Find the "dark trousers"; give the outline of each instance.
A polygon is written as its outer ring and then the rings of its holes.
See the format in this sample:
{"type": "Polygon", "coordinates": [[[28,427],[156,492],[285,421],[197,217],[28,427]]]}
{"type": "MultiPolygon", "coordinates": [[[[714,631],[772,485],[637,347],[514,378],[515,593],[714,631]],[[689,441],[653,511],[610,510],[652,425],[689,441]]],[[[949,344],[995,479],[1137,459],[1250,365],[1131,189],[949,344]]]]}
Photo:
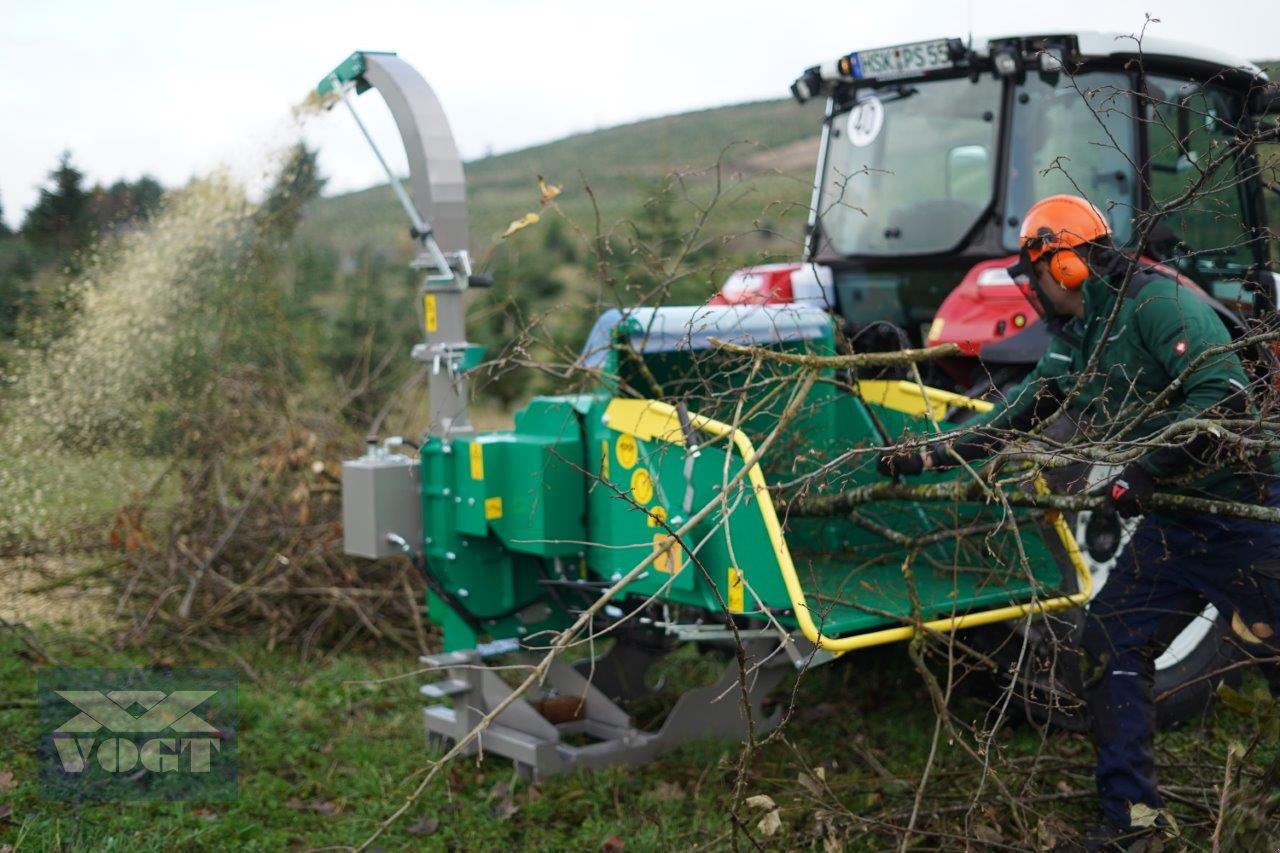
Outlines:
{"type": "MultiPolygon", "coordinates": [[[[1231,640],[1254,656],[1280,655],[1280,524],[1204,515],[1179,520],[1153,515],[1143,519],[1092,604],[1082,643],[1085,654],[1085,694],[1093,720],[1097,754],[1096,780],[1102,807],[1107,819],[1117,826],[1130,826],[1129,805],[1139,802],[1159,809],[1163,804],[1156,785],[1154,754],[1155,713],[1153,692],[1155,660],[1184,627],[1211,602],[1233,625],[1231,640]]],[[[1263,504],[1280,508],[1280,486],[1272,484],[1263,504]]]]}

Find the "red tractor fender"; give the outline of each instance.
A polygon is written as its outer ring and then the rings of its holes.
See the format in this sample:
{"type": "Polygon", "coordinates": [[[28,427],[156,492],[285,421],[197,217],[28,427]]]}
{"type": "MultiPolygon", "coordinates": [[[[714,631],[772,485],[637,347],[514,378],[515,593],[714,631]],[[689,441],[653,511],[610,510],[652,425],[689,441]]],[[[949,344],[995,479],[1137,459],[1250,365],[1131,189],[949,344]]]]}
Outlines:
{"type": "MultiPolygon", "coordinates": [[[[940,305],[926,338],[927,347],[951,343],[959,345],[966,354],[974,353],[980,361],[998,364],[1033,364],[1040,356],[1049,341],[1041,319],[1006,269],[1018,260],[1015,254],[1006,257],[982,261],[974,265],[940,305]]],[[[975,364],[967,359],[949,359],[939,365],[960,385],[970,384],[975,364]]],[[[1144,257],[1142,263],[1161,275],[1202,293],[1200,286],[1172,267],[1144,257]]]]}

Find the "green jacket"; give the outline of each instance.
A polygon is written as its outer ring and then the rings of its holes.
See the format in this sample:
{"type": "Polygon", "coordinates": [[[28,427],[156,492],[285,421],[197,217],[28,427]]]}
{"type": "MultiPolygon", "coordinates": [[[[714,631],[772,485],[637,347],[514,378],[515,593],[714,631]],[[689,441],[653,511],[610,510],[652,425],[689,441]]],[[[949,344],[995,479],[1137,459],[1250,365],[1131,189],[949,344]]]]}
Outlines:
{"type": "MultiPolygon", "coordinates": [[[[1202,416],[1235,392],[1245,390],[1250,380],[1234,351],[1209,356],[1187,375],[1182,375],[1206,350],[1231,343],[1230,333],[1214,310],[1185,288],[1166,278],[1155,278],[1125,300],[1101,350],[1095,370],[1085,380],[1072,404],[1098,441],[1120,441],[1117,450],[1139,445],[1175,421],[1202,416]],[[1147,404],[1179,378],[1183,384],[1155,409],[1147,412],[1147,404]]],[[[1119,293],[1106,279],[1094,277],[1083,284],[1084,317],[1070,320],[1060,329],[1030,375],[989,412],[965,426],[1000,430],[1027,428],[1037,392],[1045,389],[1062,399],[1076,384],[1102,339],[1119,293]]],[[[1151,447],[1138,461],[1155,479],[1171,478],[1176,482],[1158,486],[1161,490],[1232,500],[1252,500],[1256,495],[1255,480],[1239,475],[1241,464],[1209,466],[1197,464],[1184,453],[1151,447]]],[[[1190,434],[1181,434],[1175,441],[1189,441],[1190,434]]],[[[1275,469],[1268,457],[1267,470],[1275,469]]]]}

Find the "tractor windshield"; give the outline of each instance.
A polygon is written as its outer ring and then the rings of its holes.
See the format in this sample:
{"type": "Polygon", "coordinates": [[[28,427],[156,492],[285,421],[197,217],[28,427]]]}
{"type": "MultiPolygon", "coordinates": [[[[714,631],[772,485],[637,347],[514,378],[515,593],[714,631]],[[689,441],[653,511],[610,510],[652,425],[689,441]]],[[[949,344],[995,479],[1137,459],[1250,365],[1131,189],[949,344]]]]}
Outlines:
{"type": "Polygon", "coordinates": [[[955,248],[988,207],[994,194],[1001,84],[988,75],[972,83],[967,77],[891,86],[859,93],[857,100],[832,118],[819,207],[822,230],[834,250],[843,255],[898,255],[943,252],[955,248]]]}
{"type": "Polygon", "coordinates": [[[1133,90],[1126,73],[1099,71],[1074,76],[1056,75],[1049,79],[1033,74],[1016,87],[1012,108],[1008,173],[1002,240],[1005,249],[1017,251],[1022,216],[1038,199],[1061,193],[1084,196],[1109,215],[1117,243],[1129,243],[1137,200],[1136,152],[1133,90]]]}

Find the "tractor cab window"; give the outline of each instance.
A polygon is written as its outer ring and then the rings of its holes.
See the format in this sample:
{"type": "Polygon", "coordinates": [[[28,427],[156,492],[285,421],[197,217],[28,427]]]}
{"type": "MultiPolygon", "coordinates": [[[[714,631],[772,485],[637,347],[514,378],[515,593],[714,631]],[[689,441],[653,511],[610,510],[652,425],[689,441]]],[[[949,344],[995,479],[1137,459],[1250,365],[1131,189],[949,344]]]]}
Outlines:
{"type": "Polygon", "coordinates": [[[1108,215],[1118,244],[1131,240],[1133,211],[1137,208],[1137,189],[1134,99],[1128,75],[1116,72],[1088,72],[1073,77],[1063,74],[1049,78],[1033,73],[1015,88],[1012,111],[1008,182],[1002,244],[1011,251],[1017,251],[1022,216],[1038,200],[1057,193],[1084,196],[1108,215]]]}
{"type": "Polygon", "coordinates": [[[1146,80],[1146,94],[1143,107],[1143,126],[1146,132],[1151,199],[1154,205],[1167,204],[1196,187],[1187,203],[1168,214],[1153,230],[1150,241],[1152,253],[1176,265],[1180,270],[1202,284],[1211,284],[1225,277],[1239,277],[1254,261],[1242,206],[1244,194],[1235,156],[1224,156],[1234,137],[1242,106],[1238,95],[1196,82],[1160,75],[1149,75],[1146,80]]]}
{"type": "Polygon", "coordinates": [[[1270,250],[1269,258],[1272,271],[1280,273],[1280,150],[1275,146],[1267,146],[1260,151],[1267,226],[1267,239],[1270,250]]]}
{"type": "Polygon", "coordinates": [[[943,252],[955,248],[989,207],[994,193],[1000,84],[989,76],[972,83],[967,77],[889,86],[862,92],[832,118],[818,213],[823,233],[833,249],[842,255],[895,256],[943,252]]]}

